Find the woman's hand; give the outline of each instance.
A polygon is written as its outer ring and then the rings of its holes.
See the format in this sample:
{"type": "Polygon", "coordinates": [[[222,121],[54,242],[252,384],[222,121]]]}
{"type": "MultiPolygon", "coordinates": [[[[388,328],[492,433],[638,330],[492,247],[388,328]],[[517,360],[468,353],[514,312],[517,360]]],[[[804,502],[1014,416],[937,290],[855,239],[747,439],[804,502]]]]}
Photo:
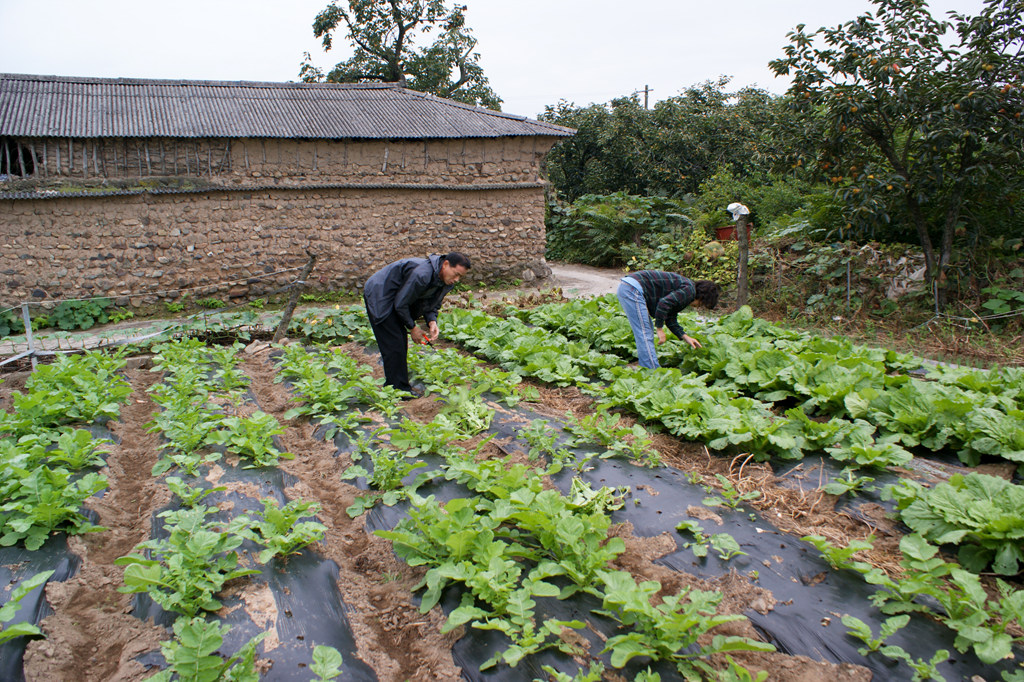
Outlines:
{"type": "Polygon", "coordinates": [[[657,332],[658,343],[663,345],[666,341],[666,333],[664,327],[661,327],[656,330],[657,332]]]}
{"type": "Polygon", "coordinates": [[[427,333],[429,341],[433,341],[437,339],[439,335],[439,328],[436,321],[430,321],[428,324],[428,331],[427,333]]]}
{"type": "Polygon", "coordinates": [[[689,344],[693,349],[702,348],[702,344],[697,340],[693,338],[688,335],[684,334],[682,340],[689,344]]]}

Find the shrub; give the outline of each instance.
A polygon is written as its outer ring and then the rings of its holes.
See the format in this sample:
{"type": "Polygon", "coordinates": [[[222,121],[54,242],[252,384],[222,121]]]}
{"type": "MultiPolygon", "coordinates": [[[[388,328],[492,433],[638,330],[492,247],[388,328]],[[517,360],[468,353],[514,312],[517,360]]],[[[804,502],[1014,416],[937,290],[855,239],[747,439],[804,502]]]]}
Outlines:
{"type": "Polygon", "coordinates": [[[819,233],[821,238],[838,231],[844,225],[843,204],[834,198],[831,191],[789,176],[755,174],[740,179],[727,170],[721,170],[701,184],[699,196],[694,205],[696,226],[710,233],[710,229],[733,222],[731,216],[724,209],[733,202],[744,203],[751,211],[752,217],[761,234],[782,227],[798,226],[810,234],[819,233]]]}
{"type": "Polygon", "coordinates": [[[97,299],[64,301],[58,304],[49,318],[51,324],[65,331],[80,329],[89,329],[96,324],[105,324],[109,319],[106,309],[112,305],[111,300],[104,298],[97,299]]]}
{"type": "Polygon", "coordinates": [[[736,279],[738,256],[738,242],[732,241],[720,242],[707,240],[701,230],[692,229],[685,232],[680,240],[669,240],[659,245],[640,251],[630,259],[627,265],[630,270],[652,269],[678,272],[694,280],[705,279],[717,282],[721,288],[728,289],[736,279]]]}
{"type": "Polygon", "coordinates": [[[0,338],[6,337],[12,335],[25,333],[25,326],[20,311],[16,309],[3,311],[0,315],[0,338]]]}
{"type": "Polygon", "coordinates": [[[685,202],[659,197],[636,196],[621,192],[608,195],[584,195],[567,207],[549,203],[547,218],[547,257],[551,259],[601,266],[623,265],[639,249],[656,242],[666,235],[678,233],[690,223],[685,202]]]}

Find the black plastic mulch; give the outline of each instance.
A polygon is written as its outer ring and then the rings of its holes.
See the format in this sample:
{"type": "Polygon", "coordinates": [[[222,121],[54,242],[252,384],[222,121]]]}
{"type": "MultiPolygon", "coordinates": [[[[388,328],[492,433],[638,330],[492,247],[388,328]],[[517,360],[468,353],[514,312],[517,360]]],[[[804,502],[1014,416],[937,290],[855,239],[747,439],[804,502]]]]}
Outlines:
{"type": "MultiPolygon", "coordinates": [[[[356,656],[355,640],[348,621],[349,608],[345,605],[337,584],[338,566],[308,549],[287,558],[274,558],[264,566],[255,561],[261,547],[247,540],[237,550],[244,563],[261,570],[246,579],[267,585],[273,596],[278,615],[272,625],[276,632],[276,643],[266,639],[257,647],[259,661],[271,662],[271,668],[261,676],[262,681],[308,680],[313,677],[309,671],[314,645],[335,647],[343,656],[342,679],[360,682],[378,679],[372,669],[356,656]]],[[[222,464],[224,473],[216,485],[236,483],[258,488],[260,498],[274,497],[282,506],[286,501],[283,490],[296,481],[275,467],[247,469],[222,464]]],[[[254,622],[240,595],[221,599],[227,613],[218,620],[231,626],[220,651],[235,653],[253,637],[270,629],[270,623],[254,622]]],[[[259,499],[228,490],[214,492],[203,499],[202,504],[231,509],[230,516],[261,514],[263,509],[259,499]]],[[[170,628],[178,615],[164,611],[144,593],[135,596],[133,613],[138,617],[170,628]]],[[[163,667],[163,655],[155,651],[139,657],[139,661],[148,666],[163,667]]],[[[153,517],[154,537],[167,537],[162,518],[153,517]]],[[[210,484],[201,478],[187,481],[193,487],[210,488],[210,484]]],[[[225,521],[229,518],[221,512],[210,518],[225,521]]]]}
{"type": "MultiPolygon", "coordinates": [[[[766,613],[750,610],[743,614],[780,652],[832,663],[849,663],[866,667],[879,679],[910,679],[914,673],[907,665],[874,653],[862,657],[857,650],[864,643],[848,635],[840,617],[851,614],[869,625],[877,636],[886,617],[868,601],[875,588],[851,571],[834,571],[811,545],[781,531],[751,507],[707,507],[723,520],[693,519],[686,513],[690,506],[702,507],[709,494],[702,485],[691,483],[683,472],[669,467],[649,468],[614,459],[603,460],[593,457],[581,473],[568,467],[552,478],[556,486],[567,494],[573,477],[579,476],[595,488],[629,486],[633,491],[622,508],[611,513],[612,522],[629,522],[639,538],[670,533],[678,548],[655,563],[710,581],[731,571],[748,576],[752,584],[770,590],[777,603],[766,613]],[[732,536],[745,554],[723,561],[711,547],[704,559],[683,546],[695,538],[674,528],[683,520],[697,521],[707,536],[722,532],[732,536]]],[[[912,614],[910,623],[887,640],[885,644],[900,646],[915,659],[930,660],[938,649],[947,649],[952,656],[936,668],[947,680],[992,679],[1001,671],[1012,669],[1012,661],[1002,665],[983,665],[972,652],[961,654],[953,647],[955,632],[919,614],[912,614]]],[[[541,664],[573,674],[580,666],[559,652],[546,652],[524,659],[514,670],[504,665],[481,673],[478,666],[510,643],[498,633],[467,628],[466,635],[457,642],[452,653],[468,680],[522,680],[545,676],[541,664]]],[[[538,622],[547,617],[584,620],[606,636],[614,634],[616,624],[591,612],[601,604],[589,595],[579,594],[567,600],[537,599],[538,622]]],[[[535,419],[544,419],[557,431],[563,427],[559,421],[531,412],[525,404],[508,413],[499,408],[489,431],[499,440],[513,437],[535,419]]],[[[378,505],[368,512],[367,531],[393,528],[406,514],[407,501],[391,507],[378,505]]],[[[434,495],[441,501],[474,494],[463,486],[438,478],[418,489],[420,495],[434,495]]],[[[440,603],[447,613],[459,605],[459,590],[449,587],[440,603]]],[[[665,680],[681,678],[671,665],[651,665],[665,680]]],[[[579,633],[591,641],[590,653],[599,652],[604,645],[594,633],[584,630],[579,633]]],[[[624,672],[629,675],[648,666],[635,661],[624,672]]],[[[877,495],[850,503],[855,508],[861,501],[881,503],[877,495]]],[[[347,449],[345,436],[336,440],[340,449],[347,449]]],[[[579,458],[591,453],[578,449],[573,452],[579,458]]],[[[608,655],[598,657],[611,669],[608,655]]],[[[883,486],[887,475],[882,473],[878,484],[883,486]]],[[[440,459],[429,463],[435,469],[440,459]]],[[[361,464],[371,467],[367,457],[361,464]]]]}

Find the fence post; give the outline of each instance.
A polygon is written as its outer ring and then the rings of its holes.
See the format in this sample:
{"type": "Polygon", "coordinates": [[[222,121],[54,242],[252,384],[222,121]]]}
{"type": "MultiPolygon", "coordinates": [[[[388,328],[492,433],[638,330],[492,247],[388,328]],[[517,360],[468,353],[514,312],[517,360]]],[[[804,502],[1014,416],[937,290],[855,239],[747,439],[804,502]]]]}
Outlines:
{"type": "Polygon", "coordinates": [[[307,250],[306,252],[309,258],[300,275],[298,281],[295,282],[287,304],[283,312],[281,321],[272,339],[272,343],[278,343],[284,337],[286,333],[300,294],[305,288],[315,262],[316,256],[307,250]]]}
{"type": "Polygon", "coordinates": [[[34,347],[34,343],[28,305],[28,303],[22,302],[22,313],[25,329],[30,360],[33,370],[36,370],[37,362],[34,347]]]}
{"type": "Polygon", "coordinates": [[[748,271],[749,249],[749,234],[748,223],[749,217],[746,213],[738,217],[737,224],[737,235],[739,243],[738,266],[737,293],[737,305],[740,306],[746,305],[748,301],[748,271]]]}

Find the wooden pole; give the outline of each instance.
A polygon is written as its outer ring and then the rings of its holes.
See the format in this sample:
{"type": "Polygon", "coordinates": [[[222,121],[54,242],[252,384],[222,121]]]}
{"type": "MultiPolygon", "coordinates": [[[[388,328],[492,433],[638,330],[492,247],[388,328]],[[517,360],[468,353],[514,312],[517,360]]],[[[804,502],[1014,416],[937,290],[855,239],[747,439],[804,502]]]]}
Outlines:
{"type": "Polygon", "coordinates": [[[32,325],[29,312],[28,303],[22,303],[22,313],[26,336],[27,345],[33,370],[36,370],[37,364],[32,329],[32,325]]]}
{"type": "Polygon", "coordinates": [[[737,291],[737,305],[740,306],[746,305],[748,301],[748,276],[749,242],[748,215],[740,215],[737,221],[737,234],[739,242],[737,291]]]}
{"type": "Polygon", "coordinates": [[[297,304],[300,293],[306,288],[308,279],[312,271],[316,258],[315,254],[310,253],[308,250],[306,252],[309,258],[300,275],[299,279],[295,284],[290,295],[289,300],[284,309],[281,321],[272,339],[272,343],[278,343],[285,335],[289,326],[294,310],[297,304]]]}

